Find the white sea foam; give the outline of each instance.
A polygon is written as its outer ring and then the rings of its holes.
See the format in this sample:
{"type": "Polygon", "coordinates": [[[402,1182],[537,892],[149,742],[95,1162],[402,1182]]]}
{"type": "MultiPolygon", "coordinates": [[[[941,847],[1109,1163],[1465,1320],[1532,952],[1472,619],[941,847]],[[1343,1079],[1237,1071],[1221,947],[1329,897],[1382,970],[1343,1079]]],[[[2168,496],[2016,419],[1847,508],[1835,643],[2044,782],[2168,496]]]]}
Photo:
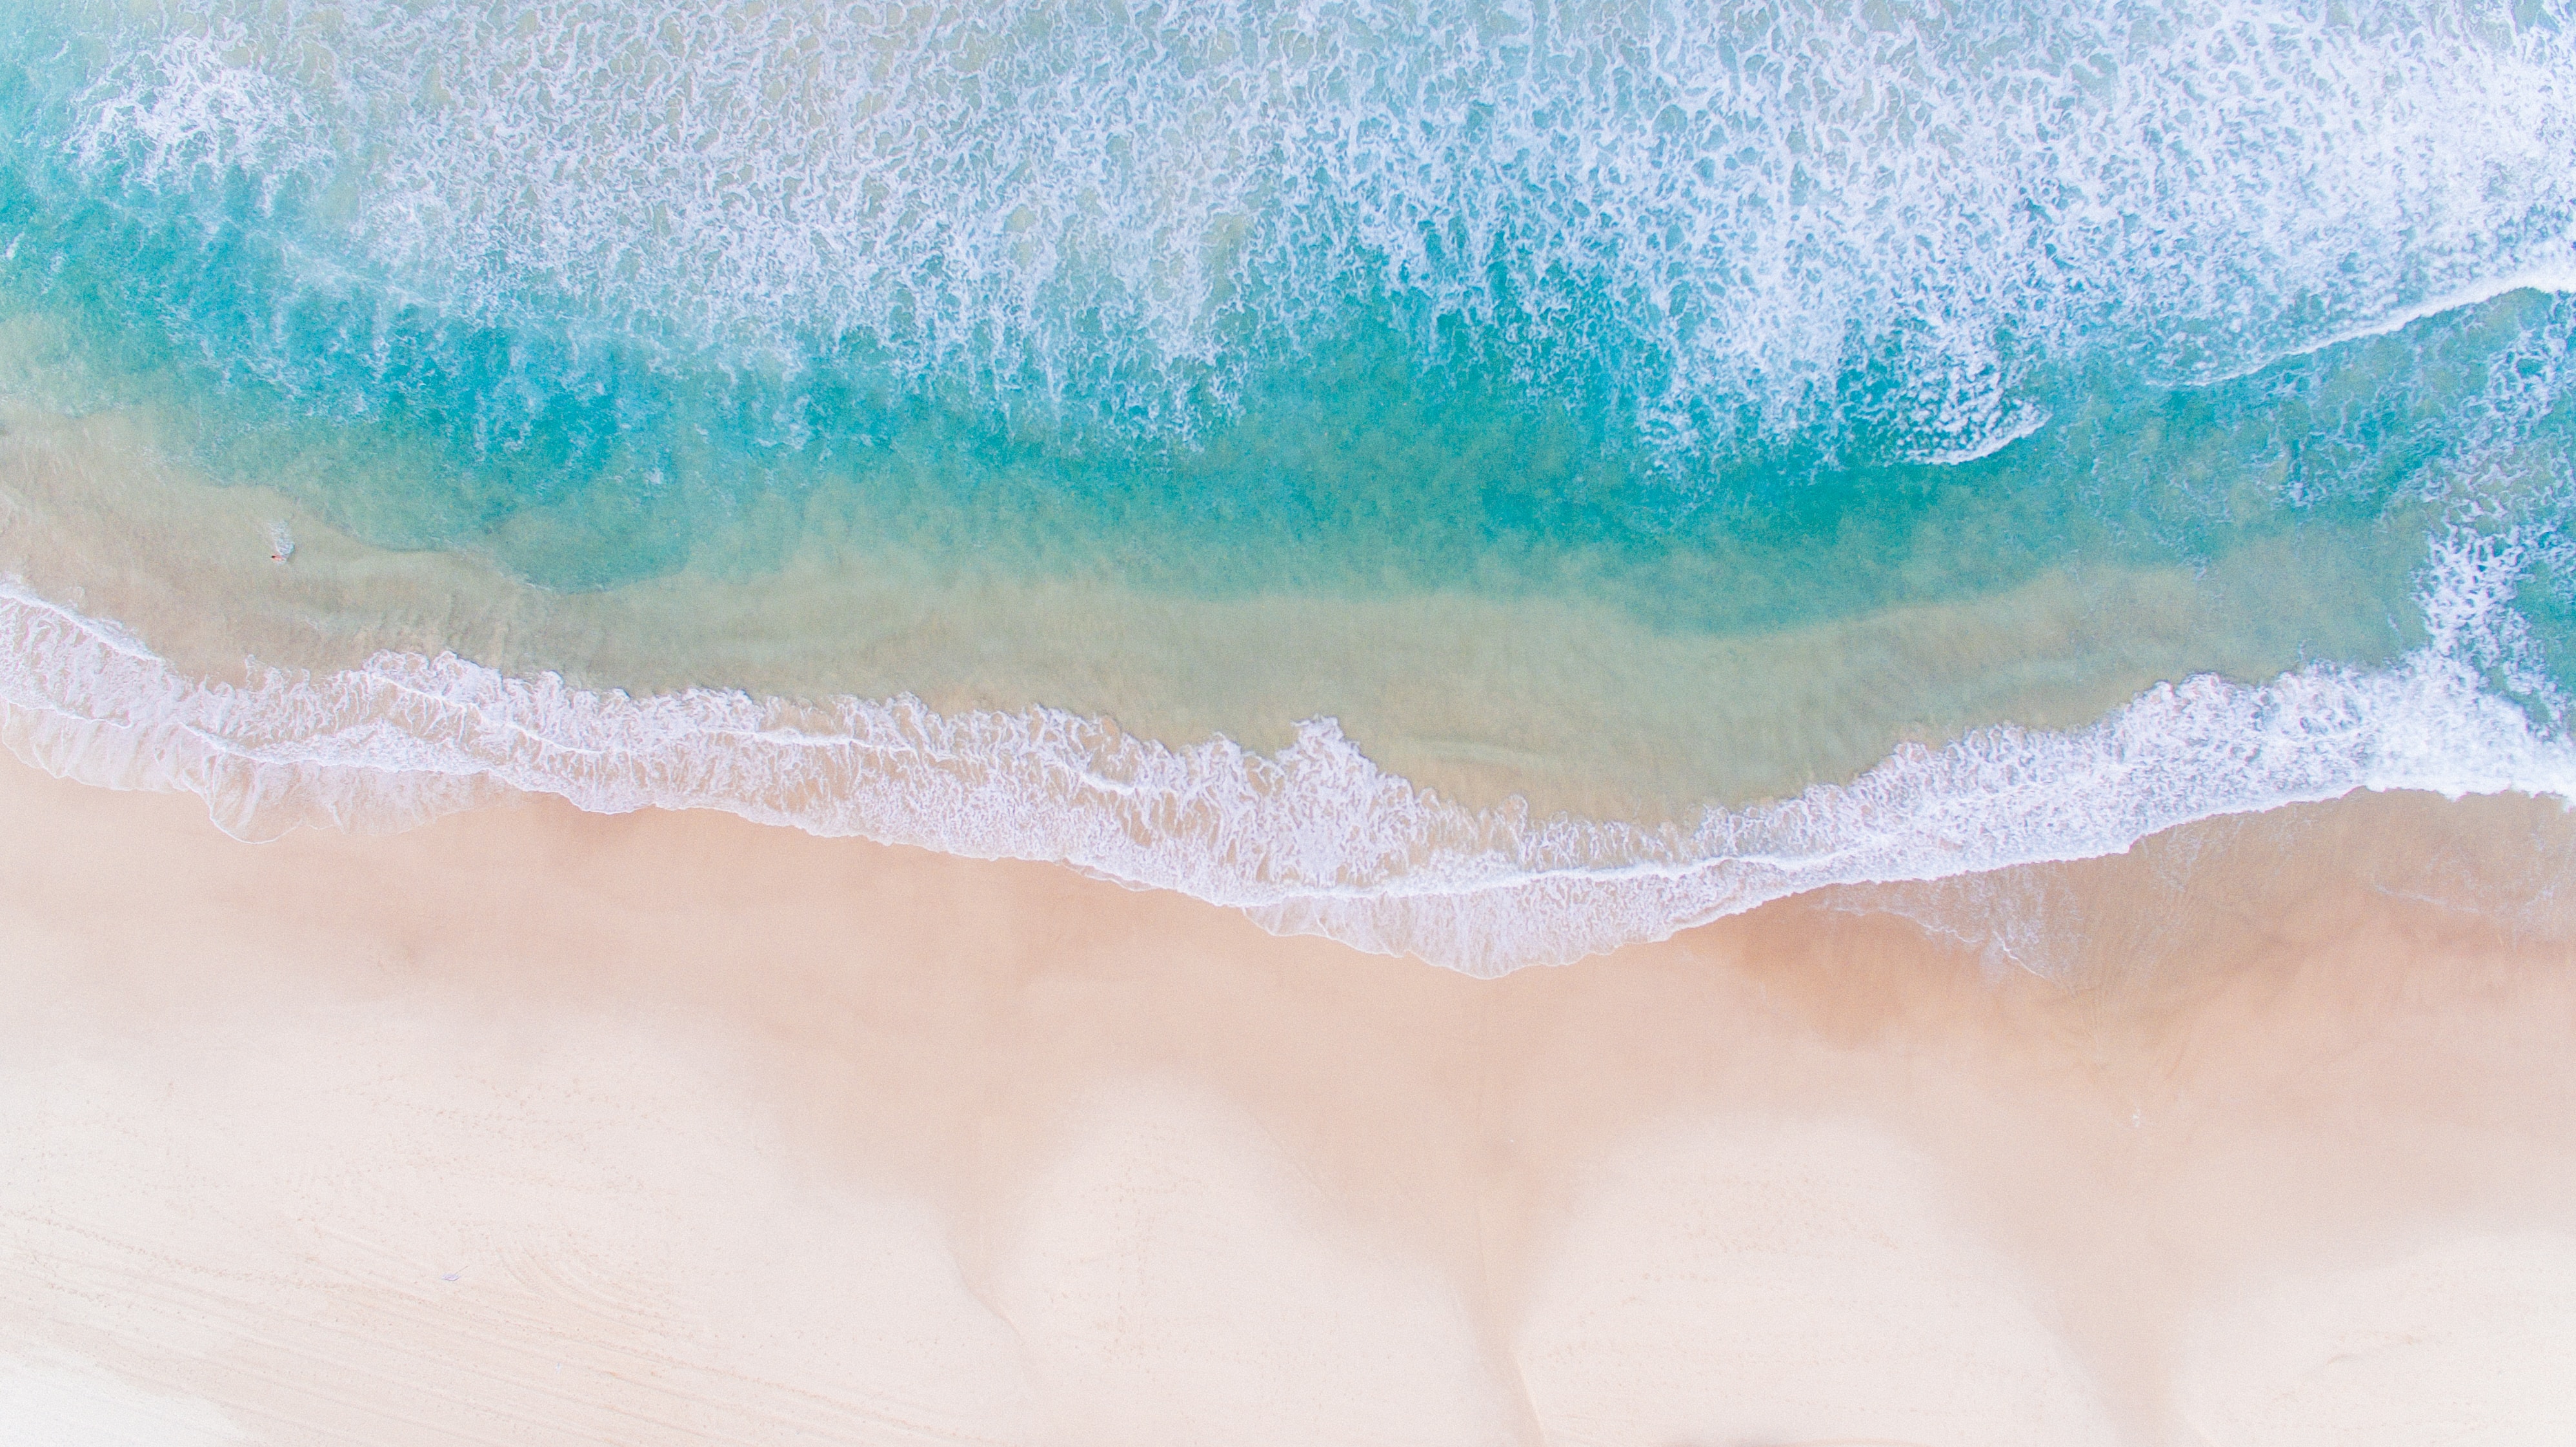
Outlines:
{"type": "Polygon", "coordinates": [[[2051,415],[2047,408],[2033,404],[2026,404],[2014,410],[2009,420],[2000,420],[1990,430],[1973,434],[1978,439],[1967,446],[1934,450],[1921,456],[1920,460],[1931,465],[1953,466],[1975,461],[1995,454],[2011,444],[2035,433],[2045,426],[2051,415]]]}
{"type": "Polygon", "coordinates": [[[2565,269],[2576,198],[2576,38],[2561,7],[2234,0],[2002,5],[1463,0],[1196,0],[1139,8],[1066,0],[957,4],[445,0],[330,5],[189,0],[143,20],[83,95],[75,151],[164,177],[226,167],[302,174],[327,153],[367,255],[405,294],[503,317],[528,296],[562,295],[612,325],[685,340],[867,334],[919,367],[1128,389],[1131,411],[1188,411],[1174,399],[1240,370],[1223,316],[1240,308],[1292,336],[1356,276],[1444,316],[1494,317],[1500,287],[1519,302],[1502,343],[1528,365],[1602,345],[1662,359],[1634,374],[1649,427],[1679,437],[1746,404],[1777,426],[1864,404],[1932,454],[1971,455],[2016,424],[2026,368],[2087,338],[2180,380],[2206,380],[2419,314],[2438,299],[2565,269]],[[1837,395],[1855,364],[1893,353],[1906,385],[1865,404],[1837,395]]]}
{"type": "MultiPolygon", "coordinates": [[[[2450,312],[2479,306],[2518,291],[2534,291],[2558,296],[2576,291],[2576,238],[2570,238],[2564,250],[2570,253],[2520,271],[2481,280],[2441,296],[2391,310],[2362,322],[2314,335],[2263,358],[2263,364],[2322,352],[2357,341],[2394,334],[2416,323],[2450,312]]],[[[2253,368],[2229,372],[2216,372],[2194,379],[2202,384],[2235,379],[2253,368]]]]}
{"type": "Polygon", "coordinates": [[[385,653],[347,673],[269,673],[239,688],[182,676],[133,637],[14,585],[0,585],[0,709],[12,749],[48,769],[97,784],[197,793],[226,831],[256,839],[305,823],[366,830],[400,827],[519,791],[558,795],[589,811],[711,807],[828,836],[858,836],[973,857],[1061,861],[1134,885],[1172,889],[1242,910],[1274,932],[1313,933],[1482,975],[1579,958],[1828,884],[1912,880],[2119,852],[2144,835],[2198,819],[2379,788],[2576,795],[2576,749],[2482,687],[2479,652],[2509,560],[2473,537],[2448,544],[2430,594],[2435,643],[2385,672],[2314,666],[2254,687],[2205,676],[2155,688],[2093,727],[2063,734],[1991,727],[1938,750],[1905,748],[1857,780],[1744,811],[1711,810],[1695,828],[1655,828],[1459,807],[1378,769],[1328,721],[1311,722],[1276,756],[1255,756],[1222,739],[1179,750],[1124,735],[1108,724],[1044,709],[940,715],[912,698],[803,705],[708,690],[641,698],[504,675],[455,657],[385,653]]]}

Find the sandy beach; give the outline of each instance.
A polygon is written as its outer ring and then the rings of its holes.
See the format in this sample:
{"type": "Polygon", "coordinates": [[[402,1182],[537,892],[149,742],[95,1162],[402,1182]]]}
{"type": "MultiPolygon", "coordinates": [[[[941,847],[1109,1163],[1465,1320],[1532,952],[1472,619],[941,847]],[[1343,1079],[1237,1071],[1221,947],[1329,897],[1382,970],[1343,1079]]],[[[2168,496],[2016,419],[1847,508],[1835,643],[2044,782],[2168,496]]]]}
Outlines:
{"type": "Polygon", "coordinates": [[[0,1438],[61,1443],[1216,1443],[1915,1444],[2539,1442],[2576,1414],[2576,915],[2553,892],[2576,835],[2555,803],[2382,795],[2191,827],[2096,863],[1806,896],[1607,958],[1485,982],[1259,930],[1226,911],[1042,866],[969,862],[688,814],[589,817],[548,801],[474,812],[393,837],[304,832],[261,846],[218,835],[194,798],[84,789],[11,761],[0,773],[0,1383],[0,1438]]]}
{"type": "Polygon", "coordinates": [[[2565,1447],[2576,1442],[2576,5],[1333,4],[0,2],[0,1447],[2565,1447]]]}

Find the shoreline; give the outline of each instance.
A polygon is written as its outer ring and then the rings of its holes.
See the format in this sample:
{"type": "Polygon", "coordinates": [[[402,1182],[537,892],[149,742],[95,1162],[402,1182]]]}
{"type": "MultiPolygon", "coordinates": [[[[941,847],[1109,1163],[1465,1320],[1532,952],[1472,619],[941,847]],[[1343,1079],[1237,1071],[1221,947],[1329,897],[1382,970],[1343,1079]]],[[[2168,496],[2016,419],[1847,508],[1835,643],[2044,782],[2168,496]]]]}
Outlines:
{"type": "Polygon", "coordinates": [[[1300,724],[1295,744],[1265,759],[1222,737],[1177,751],[1103,721],[1047,709],[943,715],[914,697],[808,703],[699,689],[641,698],[573,689],[553,674],[517,679],[460,658],[379,653],[361,668],[323,675],[269,668],[241,686],[189,677],[128,632],[0,579],[0,715],[13,753],[69,778],[199,795],[228,834],[261,839],[312,823],[367,832],[408,827],[518,791],[556,795],[592,812],[711,808],[813,834],[928,847],[968,858],[1059,862],[1135,886],[1174,890],[1243,912],[1276,934],[1313,935],[1483,976],[1587,957],[1828,885],[1935,879],[2113,853],[2167,827],[2369,791],[2576,796],[2576,745],[2540,729],[2468,662],[2490,621],[2474,606],[2486,555],[2467,543],[2449,555],[2431,643],[2384,672],[2314,665],[2254,687],[2206,674],[2152,689],[2093,725],[2063,734],[1994,726],[1935,750],[1904,745],[1860,778],[1736,812],[1711,807],[1692,828],[1533,814],[1521,800],[1475,810],[1385,771],[1326,718],[1300,724]]]}
{"type": "Polygon", "coordinates": [[[2576,1062],[2566,1048],[2576,901],[2557,897],[2576,835],[2554,803],[2381,795],[2189,827],[2112,858],[1985,877],[2093,942],[2048,980],[1917,922],[2004,911],[1911,885],[1824,891],[1578,965],[1483,980],[1262,932],[1219,908],[1031,864],[977,863],[686,813],[595,817],[540,799],[376,838],[305,831],[256,847],[219,836],[189,798],[88,790],[3,762],[0,938],[16,1012],[0,1082],[12,1130],[0,1370],[219,1413],[246,1442],[570,1441],[606,1429],[623,1441],[911,1441],[917,1429],[1024,1442],[1124,1442],[1172,1432],[1364,1442],[1894,1439],[1951,1443],[2416,1441],[2460,1391],[2441,1371],[2480,1352],[2489,1428],[2563,1420],[2564,1279],[2576,1279],[2576,1062]],[[2320,1392],[2357,1341],[2376,1354],[2367,1390],[2320,1392]]]}

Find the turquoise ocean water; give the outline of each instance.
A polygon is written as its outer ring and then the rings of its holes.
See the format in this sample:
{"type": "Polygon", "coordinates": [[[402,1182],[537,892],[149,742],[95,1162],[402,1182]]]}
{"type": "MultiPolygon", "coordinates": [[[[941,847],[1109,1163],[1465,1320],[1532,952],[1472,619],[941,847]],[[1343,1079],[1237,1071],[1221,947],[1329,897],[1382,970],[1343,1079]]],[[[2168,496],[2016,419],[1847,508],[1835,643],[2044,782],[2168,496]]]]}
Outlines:
{"type": "MultiPolygon", "coordinates": [[[[1481,971],[1573,958],[1827,881],[1912,878],[2114,850],[2174,822],[2379,786],[2568,793],[2576,781],[2576,14],[2564,5],[1255,4],[11,4],[0,85],[0,400],[38,420],[133,419],[157,468],[278,496],[373,555],[470,557],[537,615],[643,621],[563,629],[506,655],[471,629],[366,659],[214,679],[169,661],[150,617],[104,618],[25,578],[9,584],[0,692],[20,751],[91,778],[197,789],[233,829],[400,824],[516,787],[607,809],[684,804],[980,855],[1049,858],[1246,908],[1266,923],[1481,971]],[[656,638],[626,598],[783,596],[822,589],[719,638],[656,638]],[[900,649],[832,580],[866,578],[918,605],[900,649]],[[1091,612],[968,603],[1000,595],[1127,599],[1091,612]],[[2023,637],[2043,599],[2069,614],[2045,659],[2023,637]],[[1470,761],[1442,793],[1405,774],[1414,757],[1470,761]],[[1403,653],[1403,618],[1472,618],[1403,653]]],[[[173,607],[222,614],[222,584],[173,575],[173,607]]],[[[60,487],[115,491],[129,480],[95,465],[60,487]]]]}

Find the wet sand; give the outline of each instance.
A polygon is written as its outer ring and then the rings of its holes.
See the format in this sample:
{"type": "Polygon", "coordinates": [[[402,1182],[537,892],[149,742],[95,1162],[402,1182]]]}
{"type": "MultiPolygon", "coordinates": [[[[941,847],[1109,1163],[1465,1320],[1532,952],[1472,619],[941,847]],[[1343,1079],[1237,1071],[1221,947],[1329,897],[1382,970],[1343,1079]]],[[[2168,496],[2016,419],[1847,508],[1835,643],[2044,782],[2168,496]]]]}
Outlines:
{"type": "Polygon", "coordinates": [[[2382,796],[2192,826],[2112,859],[1949,883],[1826,891],[1602,959],[1485,982],[1260,931],[1227,911],[1034,865],[968,862],[688,813],[590,817],[549,801],[478,811],[386,838],[303,832],[260,846],[220,836],[193,798],[84,789],[7,761],[0,784],[0,1438],[81,1443],[1094,1443],[2041,1444],[2538,1442],[2576,1415],[2576,1011],[2576,831],[2554,803],[2382,796]]]}

